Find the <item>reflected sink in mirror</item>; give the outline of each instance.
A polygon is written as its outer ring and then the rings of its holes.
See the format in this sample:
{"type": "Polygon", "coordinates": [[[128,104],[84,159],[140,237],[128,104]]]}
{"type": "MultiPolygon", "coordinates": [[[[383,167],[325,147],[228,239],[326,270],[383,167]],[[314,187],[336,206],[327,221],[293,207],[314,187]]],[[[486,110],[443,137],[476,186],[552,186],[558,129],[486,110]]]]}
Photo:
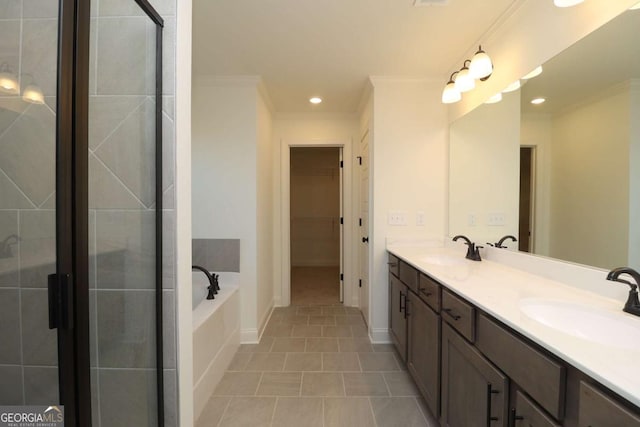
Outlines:
{"type": "Polygon", "coordinates": [[[423,262],[429,264],[441,266],[458,266],[464,264],[464,257],[456,258],[451,256],[439,254],[435,254],[431,255],[428,255],[420,259],[423,262]]]}
{"type": "Polygon", "coordinates": [[[640,350],[640,319],[630,318],[622,313],[622,308],[620,309],[621,315],[619,316],[605,310],[575,303],[534,298],[519,301],[519,307],[522,313],[529,318],[539,323],[563,333],[588,341],[603,345],[625,349],[640,350]]]}

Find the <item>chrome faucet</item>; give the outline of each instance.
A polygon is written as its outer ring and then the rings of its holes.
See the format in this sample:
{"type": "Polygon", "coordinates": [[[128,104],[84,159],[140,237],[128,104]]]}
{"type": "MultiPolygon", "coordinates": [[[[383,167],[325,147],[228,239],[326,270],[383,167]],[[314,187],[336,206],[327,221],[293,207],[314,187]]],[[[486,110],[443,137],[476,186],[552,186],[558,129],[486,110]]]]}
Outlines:
{"type": "Polygon", "coordinates": [[[481,257],[480,254],[479,249],[483,248],[483,246],[476,245],[476,244],[470,241],[470,239],[463,235],[457,235],[451,239],[455,242],[459,239],[463,239],[465,244],[468,246],[467,253],[465,257],[467,259],[475,261],[481,261],[481,257]]]}
{"type": "Polygon", "coordinates": [[[497,248],[507,248],[507,247],[503,245],[504,241],[508,239],[509,239],[514,242],[517,242],[517,238],[511,235],[507,235],[503,237],[500,240],[494,244],[488,243],[489,245],[494,247],[497,248]]]}
{"type": "Polygon", "coordinates": [[[208,292],[206,299],[211,300],[216,298],[213,296],[219,292],[216,291],[220,290],[218,283],[219,276],[216,274],[211,274],[208,270],[201,266],[193,265],[191,270],[197,270],[202,272],[206,275],[208,279],[210,284],[207,288],[208,292]]]}
{"type": "Polygon", "coordinates": [[[631,288],[629,292],[628,298],[623,309],[626,312],[640,317],[640,302],[637,288],[640,283],[640,273],[629,267],[620,267],[610,271],[607,276],[607,280],[614,281],[626,284],[631,288]],[[635,284],[623,279],[618,278],[621,274],[625,274],[631,277],[635,282],[635,284]]]}

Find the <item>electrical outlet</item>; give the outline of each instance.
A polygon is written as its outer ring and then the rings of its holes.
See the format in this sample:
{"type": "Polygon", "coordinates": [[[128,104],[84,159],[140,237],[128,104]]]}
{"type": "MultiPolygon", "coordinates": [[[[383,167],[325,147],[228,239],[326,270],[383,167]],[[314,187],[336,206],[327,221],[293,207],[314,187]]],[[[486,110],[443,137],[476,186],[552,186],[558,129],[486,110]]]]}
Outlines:
{"type": "Polygon", "coordinates": [[[505,224],[505,214],[500,212],[495,212],[493,213],[489,213],[487,217],[487,225],[490,226],[504,226],[505,224]]]}
{"type": "Polygon", "coordinates": [[[425,213],[421,211],[418,211],[416,215],[416,225],[419,226],[424,226],[425,224],[425,213]]]}
{"type": "Polygon", "coordinates": [[[477,224],[477,215],[473,213],[470,213],[468,216],[468,226],[470,226],[475,227],[477,224]]]}

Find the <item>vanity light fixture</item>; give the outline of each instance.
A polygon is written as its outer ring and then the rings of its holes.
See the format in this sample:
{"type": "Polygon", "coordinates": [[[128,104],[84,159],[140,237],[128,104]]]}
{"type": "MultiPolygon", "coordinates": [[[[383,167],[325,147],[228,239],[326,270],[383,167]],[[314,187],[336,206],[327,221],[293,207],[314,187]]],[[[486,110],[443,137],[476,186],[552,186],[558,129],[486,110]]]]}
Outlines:
{"type": "Polygon", "coordinates": [[[475,88],[475,79],[471,75],[468,68],[467,63],[472,62],[469,60],[465,60],[463,67],[459,71],[457,76],[455,80],[455,86],[458,91],[462,93],[467,92],[475,88]]]}
{"type": "Polygon", "coordinates": [[[309,99],[309,102],[313,104],[320,104],[322,101],[322,99],[318,97],[313,97],[309,99]]]}
{"type": "Polygon", "coordinates": [[[469,73],[474,79],[478,79],[484,81],[490,77],[493,71],[493,67],[491,59],[487,53],[483,51],[481,45],[480,45],[477,52],[476,52],[471,61],[469,67],[469,73]]]}
{"type": "Polygon", "coordinates": [[[455,81],[454,77],[460,72],[457,71],[452,73],[449,80],[446,85],[443,91],[442,96],[442,103],[447,104],[454,103],[460,101],[462,97],[460,91],[456,88],[455,81]]]}
{"type": "Polygon", "coordinates": [[[541,65],[540,65],[530,72],[521,78],[524,80],[527,80],[536,77],[541,74],[543,70],[541,65]]]}
{"type": "Polygon", "coordinates": [[[564,8],[565,7],[569,7],[574,6],[583,2],[585,0],[554,0],[554,4],[555,6],[564,8]]]}
{"type": "Polygon", "coordinates": [[[502,99],[502,93],[498,92],[498,93],[489,98],[486,102],[485,100],[485,104],[494,104],[500,102],[502,99]]]}
{"type": "Polygon", "coordinates": [[[516,81],[510,84],[501,92],[506,93],[512,92],[519,89],[521,87],[520,80],[516,80],[516,81]]]}
{"type": "Polygon", "coordinates": [[[19,83],[17,77],[12,73],[10,68],[7,63],[3,63],[0,67],[0,92],[7,93],[5,94],[15,95],[19,94],[19,83]]]}
{"type": "Polygon", "coordinates": [[[542,97],[538,97],[531,100],[531,104],[538,105],[539,105],[545,102],[546,100],[546,99],[542,97]]]}

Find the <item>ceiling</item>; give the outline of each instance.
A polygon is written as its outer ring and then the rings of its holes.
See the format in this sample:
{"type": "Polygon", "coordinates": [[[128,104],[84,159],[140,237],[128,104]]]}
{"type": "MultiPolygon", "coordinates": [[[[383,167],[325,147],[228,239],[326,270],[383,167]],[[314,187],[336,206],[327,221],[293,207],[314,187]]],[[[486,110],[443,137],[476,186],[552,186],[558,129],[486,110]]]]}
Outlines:
{"type": "MultiPolygon", "coordinates": [[[[193,0],[193,76],[261,76],[276,112],[301,112],[314,111],[338,113],[351,113],[357,110],[368,76],[419,77],[442,79],[443,86],[448,77],[447,73],[516,0],[448,0],[447,4],[415,7],[412,0],[193,0]],[[312,96],[321,96],[324,102],[313,107],[307,100],[312,96]]],[[[491,46],[484,46],[489,54],[491,46]]]]}
{"type": "Polygon", "coordinates": [[[640,28],[640,10],[628,10],[570,47],[543,65],[543,74],[530,80],[522,87],[521,106],[523,113],[558,113],[600,94],[616,85],[630,80],[640,78],[640,49],[638,45],[638,28],[640,28]],[[530,100],[537,97],[544,97],[546,102],[537,106],[531,105],[530,100]]]}

